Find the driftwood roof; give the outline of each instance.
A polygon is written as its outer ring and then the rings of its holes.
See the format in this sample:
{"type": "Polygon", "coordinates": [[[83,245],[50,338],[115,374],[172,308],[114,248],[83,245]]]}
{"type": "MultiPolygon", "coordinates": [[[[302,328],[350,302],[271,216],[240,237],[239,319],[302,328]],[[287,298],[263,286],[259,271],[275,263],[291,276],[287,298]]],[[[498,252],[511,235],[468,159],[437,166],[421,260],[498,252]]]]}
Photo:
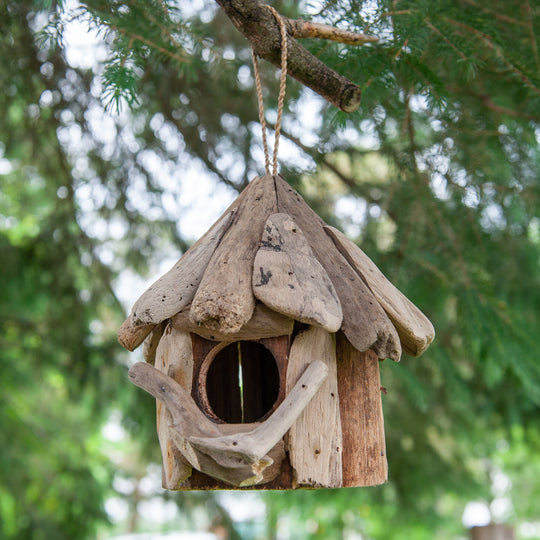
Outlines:
{"type": "Polygon", "coordinates": [[[195,332],[210,339],[227,340],[243,339],[290,333],[294,319],[332,332],[342,331],[353,346],[360,351],[371,349],[381,358],[399,360],[402,351],[418,357],[434,339],[434,327],[421,311],[388,281],[372,261],[340,231],[327,225],[281,177],[264,176],[254,179],[203,237],[186,252],[170,271],[155,282],[137,301],[119,333],[120,343],[130,350],[138,347],[155,326],[170,318],[176,327],[195,332]]]}

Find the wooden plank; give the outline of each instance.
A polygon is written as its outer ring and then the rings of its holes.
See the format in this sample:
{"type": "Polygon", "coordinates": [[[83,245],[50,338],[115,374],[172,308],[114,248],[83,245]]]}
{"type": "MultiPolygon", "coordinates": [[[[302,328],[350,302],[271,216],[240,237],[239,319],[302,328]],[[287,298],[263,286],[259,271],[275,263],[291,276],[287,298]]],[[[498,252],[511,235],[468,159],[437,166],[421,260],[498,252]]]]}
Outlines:
{"type": "Polygon", "coordinates": [[[266,222],[261,244],[255,258],[253,272],[253,290],[255,297],[272,309],[306,324],[322,327],[333,333],[341,327],[343,316],[340,302],[329,276],[315,257],[302,231],[288,214],[278,213],[270,216],[266,222]]]}
{"type": "Polygon", "coordinates": [[[278,363],[271,351],[259,342],[244,341],[239,343],[241,364],[242,382],[243,417],[242,422],[249,423],[260,421],[268,417],[278,404],[281,389],[280,378],[281,374],[278,363]]]}
{"type": "Polygon", "coordinates": [[[206,370],[205,385],[205,395],[209,407],[213,416],[221,421],[228,424],[241,422],[242,414],[242,405],[239,378],[238,343],[234,343],[221,349],[206,370]]]}
{"type": "Polygon", "coordinates": [[[327,375],[328,369],[324,362],[315,360],[306,369],[286,398],[269,418],[252,431],[219,437],[207,437],[193,436],[189,438],[190,443],[196,448],[210,456],[218,463],[224,466],[233,466],[239,463],[256,463],[263,456],[279,441],[292,425],[320,387],[327,375]]]}
{"type": "Polygon", "coordinates": [[[399,337],[395,328],[367,286],[337,249],[332,241],[324,231],[325,223],[305,202],[300,195],[278,175],[275,179],[278,198],[279,212],[288,213],[303,231],[309,231],[308,241],[315,255],[331,279],[340,300],[343,312],[343,320],[341,328],[355,348],[361,351],[372,349],[381,358],[399,359],[401,355],[401,347],[399,337]]]}
{"type": "Polygon", "coordinates": [[[321,359],[328,367],[328,376],[316,394],[290,429],[288,435],[288,451],[296,483],[301,486],[324,487],[332,488],[342,486],[342,437],[338,390],[335,343],[331,334],[324,329],[312,327],[296,336],[291,347],[287,377],[287,393],[294,386],[299,376],[312,361],[321,359]]]}
{"type": "Polygon", "coordinates": [[[276,198],[274,180],[270,175],[254,179],[244,191],[235,216],[231,225],[218,246],[207,267],[192,304],[190,315],[192,322],[205,326],[209,329],[227,333],[236,333],[251,319],[255,305],[255,300],[252,290],[252,279],[253,263],[259,244],[267,217],[276,211],[276,198]]]}
{"type": "Polygon", "coordinates": [[[179,260],[170,271],[160,278],[144,292],[134,305],[129,316],[122,325],[118,334],[118,339],[121,345],[132,352],[144,341],[155,325],[172,316],[191,302],[203,275],[206,267],[220,240],[232,221],[235,212],[232,208],[220,218],[203,237],[198,240],[179,260]]]}
{"type": "MultiPolygon", "coordinates": [[[[190,391],[192,383],[193,357],[190,335],[176,330],[169,325],[162,329],[163,334],[155,350],[155,368],[167,375],[188,391],[190,391]]],[[[171,438],[168,430],[173,421],[172,416],[160,400],[156,400],[156,420],[158,436],[162,453],[163,467],[163,487],[167,489],[175,489],[191,475],[192,468],[171,438]]]]}
{"type": "Polygon", "coordinates": [[[414,356],[418,356],[424,352],[435,337],[435,331],[429,319],[404,295],[390,282],[366,254],[340,231],[332,227],[324,227],[327,233],[333,241],[340,252],[368,286],[396,328],[405,352],[414,356]]]}
{"type": "Polygon", "coordinates": [[[134,304],[129,317],[134,327],[142,323],[151,323],[156,324],[174,315],[191,302],[200,283],[206,268],[211,258],[225,233],[231,224],[235,213],[234,209],[221,216],[219,220],[190,248],[185,253],[172,268],[149,287],[134,304]]]}
{"type": "Polygon", "coordinates": [[[236,332],[232,333],[227,333],[213,329],[209,329],[205,326],[192,322],[189,316],[190,305],[172,317],[172,324],[177,329],[194,333],[206,339],[214,341],[230,341],[251,340],[291,334],[293,330],[294,320],[290,318],[271,310],[262,303],[256,302],[251,319],[236,332]]]}
{"type": "Polygon", "coordinates": [[[379,362],[373,351],[358,352],[341,332],[336,337],[337,372],[343,443],[343,487],[366,486],[378,485],[387,481],[387,466],[382,405],[380,385],[379,362]]]}

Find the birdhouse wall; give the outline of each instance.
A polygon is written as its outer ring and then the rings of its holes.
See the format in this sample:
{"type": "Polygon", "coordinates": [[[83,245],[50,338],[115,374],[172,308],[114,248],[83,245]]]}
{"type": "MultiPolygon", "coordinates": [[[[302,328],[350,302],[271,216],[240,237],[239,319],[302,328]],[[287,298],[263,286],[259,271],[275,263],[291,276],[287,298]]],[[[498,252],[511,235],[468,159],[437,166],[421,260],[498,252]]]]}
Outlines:
{"type": "MultiPolygon", "coordinates": [[[[260,419],[265,420],[289,393],[309,364],[315,360],[321,360],[329,367],[326,379],[285,436],[267,453],[273,463],[265,468],[256,485],[250,485],[252,474],[248,467],[237,470],[224,468],[194,448],[172,428],[173,418],[161,401],[157,399],[157,429],[163,457],[163,487],[172,490],[215,489],[235,489],[248,478],[248,489],[288,489],[300,487],[342,487],[376,485],[386,481],[387,469],[380,389],[378,358],[371,352],[359,353],[342,333],[332,334],[321,328],[309,327],[295,336],[289,352],[289,336],[257,340],[272,353],[279,371],[279,395],[272,407],[260,419]]],[[[207,418],[220,423],[219,434],[248,432],[260,424],[247,418],[247,423],[226,423],[214,413],[208,402],[208,392],[238,387],[238,374],[227,364],[238,360],[232,354],[219,359],[226,370],[218,374],[218,387],[201,392],[200,386],[205,380],[205,371],[219,352],[238,343],[209,341],[199,336],[180,331],[169,324],[164,330],[155,352],[155,367],[181,385],[193,398],[193,403],[207,418]],[[227,369],[236,380],[226,381],[227,369]]],[[[245,348],[245,355],[254,350],[255,372],[247,371],[246,386],[251,378],[259,384],[268,377],[257,369],[258,353],[253,347],[257,341],[237,342],[245,348]]],[[[239,415],[240,411],[220,408],[221,414],[239,415]]],[[[224,398],[229,405],[235,402],[235,395],[224,398]]],[[[255,404],[253,415],[261,414],[260,405],[255,404]]],[[[244,405],[248,411],[252,405],[248,399],[244,405]]],[[[148,341],[156,341],[155,336],[149,336],[148,341]]]]}
{"type": "Polygon", "coordinates": [[[337,333],[336,340],[337,372],[343,442],[343,487],[379,485],[387,481],[388,473],[386,453],[379,367],[379,361],[376,354],[370,350],[360,352],[354,348],[342,333],[337,333]]]}
{"type": "Polygon", "coordinates": [[[290,392],[297,380],[311,362],[316,359],[321,360],[328,366],[328,374],[321,387],[288,432],[287,441],[288,454],[293,468],[295,485],[313,487],[340,487],[342,483],[342,437],[339,404],[335,343],[333,335],[322,328],[311,327],[296,336],[291,349],[287,374],[287,392],[290,392]]]}
{"type": "MultiPolygon", "coordinates": [[[[190,334],[177,331],[168,326],[164,331],[155,352],[155,368],[173,379],[187,390],[192,387],[193,357],[190,334]]],[[[157,429],[162,455],[163,465],[162,484],[165,489],[176,490],[181,488],[181,484],[191,475],[192,467],[185,458],[170,435],[169,427],[173,422],[172,416],[160,400],[156,400],[156,417],[157,429]]]]}

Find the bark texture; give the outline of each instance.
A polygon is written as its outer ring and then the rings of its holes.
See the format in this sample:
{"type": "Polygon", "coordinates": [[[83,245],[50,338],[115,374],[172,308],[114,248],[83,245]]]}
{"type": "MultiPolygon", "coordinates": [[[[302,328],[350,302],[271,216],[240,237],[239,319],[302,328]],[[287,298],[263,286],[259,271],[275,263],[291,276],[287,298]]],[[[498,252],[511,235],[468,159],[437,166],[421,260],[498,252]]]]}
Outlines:
{"type": "MultiPolygon", "coordinates": [[[[326,65],[310,53],[292,37],[299,24],[284,17],[288,33],[288,62],[287,72],[301,83],[310,88],[334,105],[345,112],[354,112],[360,104],[361,92],[359,86],[326,65]]],[[[281,66],[281,37],[278,23],[272,13],[261,3],[257,0],[215,0],[236,27],[250,42],[257,55],[279,67],[281,66]]]]}

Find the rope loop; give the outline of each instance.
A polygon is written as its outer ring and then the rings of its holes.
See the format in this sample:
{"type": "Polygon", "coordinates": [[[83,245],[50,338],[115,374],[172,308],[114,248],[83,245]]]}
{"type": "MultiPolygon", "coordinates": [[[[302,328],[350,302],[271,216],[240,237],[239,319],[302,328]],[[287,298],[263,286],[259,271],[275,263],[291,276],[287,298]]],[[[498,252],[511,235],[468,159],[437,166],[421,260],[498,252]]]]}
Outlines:
{"type": "MultiPolygon", "coordinates": [[[[278,111],[275,129],[275,137],[272,161],[272,175],[277,176],[277,160],[284,100],[286,89],[287,63],[287,33],[284,21],[280,14],[270,5],[265,6],[271,11],[279,24],[281,37],[281,70],[280,85],[278,99],[278,111]]],[[[262,87],[260,77],[259,67],[257,55],[252,47],[252,54],[257,95],[258,100],[259,118],[262,129],[262,137],[265,156],[265,166],[266,174],[270,176],[270,160],[268,148],[267,133],[267,125],[265,120],[262,87]]]]}

